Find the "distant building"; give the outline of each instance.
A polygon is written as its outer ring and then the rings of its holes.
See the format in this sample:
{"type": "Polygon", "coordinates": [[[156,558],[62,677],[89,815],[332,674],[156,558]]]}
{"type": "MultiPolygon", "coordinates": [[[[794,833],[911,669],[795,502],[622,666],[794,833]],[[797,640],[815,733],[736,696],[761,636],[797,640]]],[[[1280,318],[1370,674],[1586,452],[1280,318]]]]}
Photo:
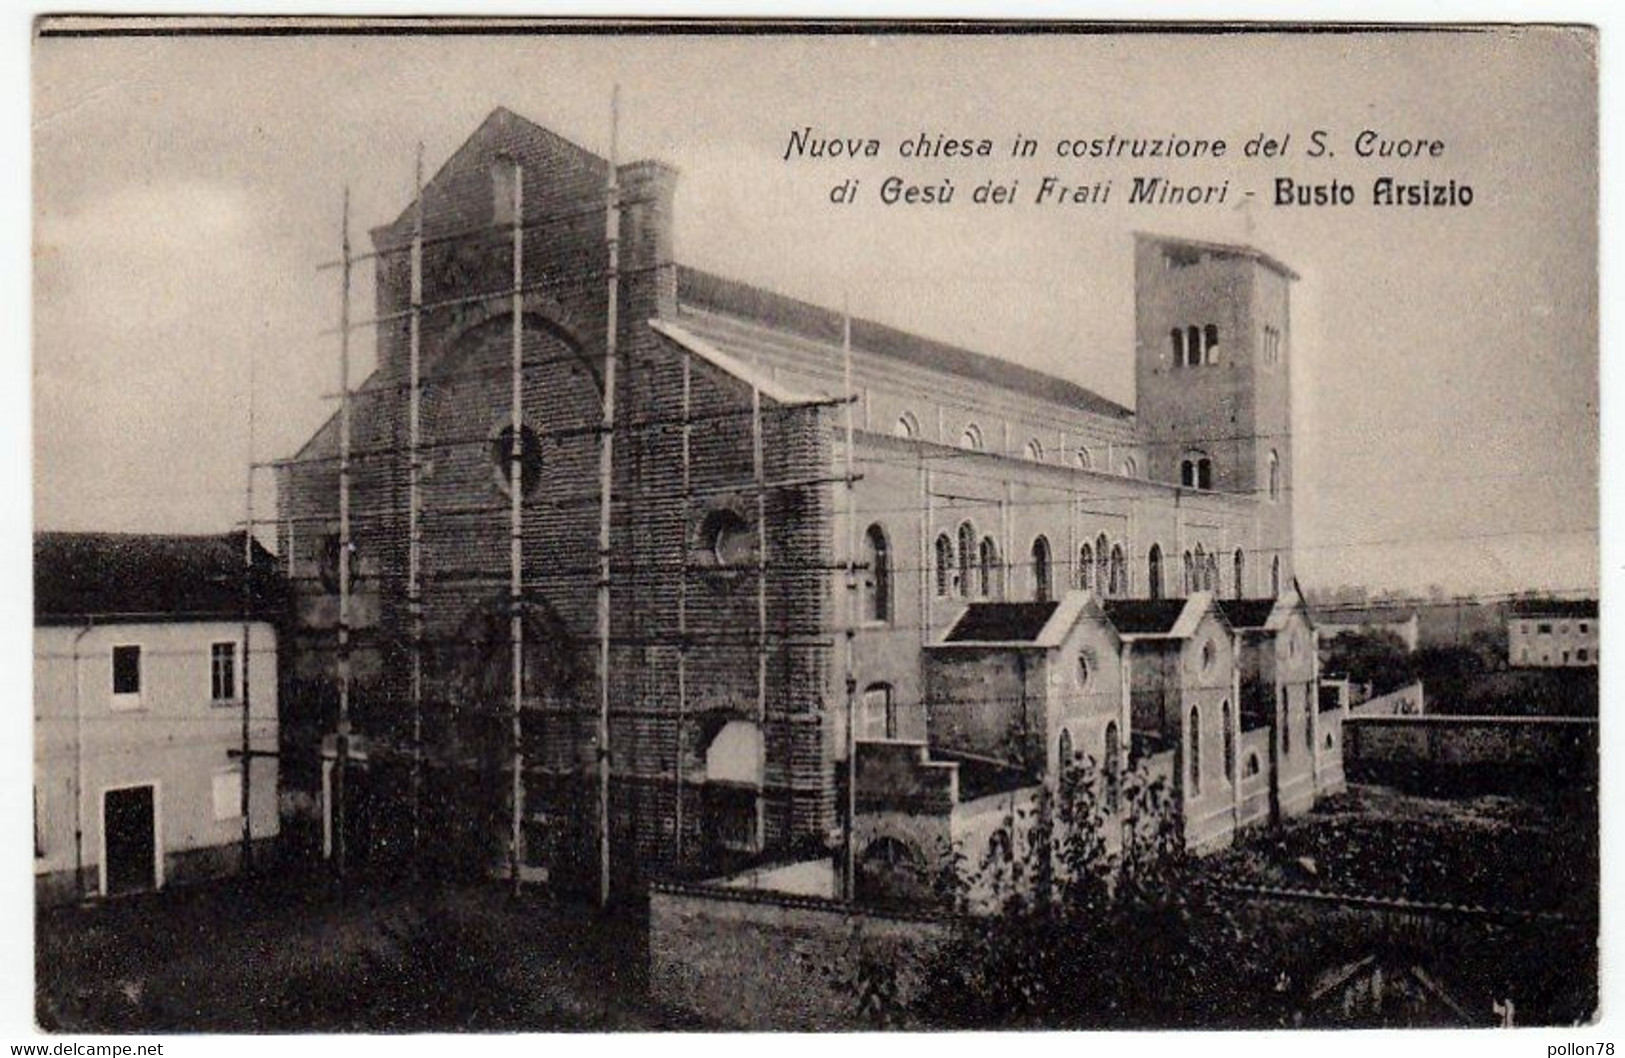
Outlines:
{"type": "Polygon", "coordinates": [[[1599,661],[1598,608],[1596,600],[1565,600],[1532,599],[1515,601],[1509,611],[1507,620],[1508,664],[1517,667],[1596,667],[1599,661]]]}
{"type": "MultiPolygon", "coordinates": [[[[42,901],[140,891],[236,868],[240,857],[242,761],[228,752],[242,747],[243,689],[249,690],[252,747],[272,751],[277,743],[277,596],[271,556],[256,546],[257,572],[247,599],[250,620],[244,621],[243,537],[44,533],[35,536],[34,734],[35,760],[33,804],[36,892],[42,901]]],[[[255,840],[271,839],[278,831],[276,759],[252,759],[249,810],[255,840]]]]}
{"type": "Polygon", "coordinates": [[[1385,632],[1396,636],[1403,641],[1408,652],[1414,653],[1419,647],[1420,637],[1418,614],[1413,612],[1403,617],[1392,616],[1388,617],[1369,616],[1356,619],[1330,620],[1320,616],[1315,623],[1322,643],[1328,643],[1337,637],[1352,634],[1367,634],[1385,632]]]}

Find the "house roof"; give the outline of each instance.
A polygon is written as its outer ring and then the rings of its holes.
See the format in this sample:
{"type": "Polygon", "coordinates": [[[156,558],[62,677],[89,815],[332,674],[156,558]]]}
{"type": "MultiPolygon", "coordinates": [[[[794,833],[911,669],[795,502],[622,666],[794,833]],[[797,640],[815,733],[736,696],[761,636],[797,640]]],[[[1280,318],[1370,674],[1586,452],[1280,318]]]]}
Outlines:
{"type": "MultiPolygon", "coordinates": [[[[215,535],[175,535],[38,532],[34,539],[35,624],[79,623],[88,619],[111,622],[241,618],[244,602],[243,533],[215,535]]],[[[250,612],[259,619],[274,616],[280,608],[282,583],[275,569],[275,558],[256,542],[250,592],[250,612]]]]}
{"type": "Polygon", "coordinates": [[[1036,642],[1059,605],[1056,601],[1040,602],[971,602],[944,638],[944,642],[961,643],[981,642],[997,643],[1036,642]]]}
{"type": "MultiPolygon", "coordinates": [[[[1075,383],[961,347],[916,335],[868,319],[851,319],[852,346],[858,351],[946,373],[1031,397],[1119,419],[1132,418],[1133,411],[1075,383]]],[[[844,314],[745,283],[681,265],[676,272],[679,304],[740,318],[838,347],[843,340],[844,314]]]]}
{"type": "Polygon", "coordinates": [[[1518,599],[1512,603],[1512,615],[1519,617],[1539,617],[1543,616],[1573,618],[1595,618],[1598,614],[1598,603],[1596,599],[1579,600],[1532,599],[1518,599]]]}
{"type": "Polygon", "coordinates": [[[1107,617],[1122,635],[1166,635],[1171,633],[1186,608],[1186,599],[1108,599],[1102,605],[1107,617]]]}
{"type": "Polygon", "coordinates": [[[1219,599],[1217,604],[1231,625],[1239,629],[1262,629],[1266,626],[1277,605],[1276,598],[1254,598],[1250,599],[1219,599]]]}
{"type": "Polygon", "coordinates": [[[819,399],[811,395],[797,393],[780,384],[761,371],[727,354],[685,328],[665,320],[654,319],[649,321],[649,326],[657,333],[693,353],[722,371],[757,389],[766,397],[781,404],[790,405],[812,403],[819,399]]]}

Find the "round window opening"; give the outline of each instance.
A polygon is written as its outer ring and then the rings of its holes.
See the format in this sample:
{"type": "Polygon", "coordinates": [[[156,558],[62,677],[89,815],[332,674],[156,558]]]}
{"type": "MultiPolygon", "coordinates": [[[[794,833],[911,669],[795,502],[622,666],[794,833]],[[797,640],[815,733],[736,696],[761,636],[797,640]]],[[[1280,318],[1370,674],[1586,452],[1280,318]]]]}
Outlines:
{"type": "Polygon", "coordinates": [[[721,510],[710,513],[702,527],[702,545],[705,551],[719,568],[741,568],[752,564],[754,560],[754,536],[744,519],[732,510],[721,510]]]}
{"type": "MultiPolygon", "coordinates": [[[[542,468],[541,440],[531,427],[522,424],[519,436],[519,461],[521,484],[521,495],[527,496],[534,492],[541,480],[542,468]]],[[[490,455],[499,485],[504,491],[509,491],[512,484],[514,433],[511,423],[494,434],[490,442],[490,455]]]]}

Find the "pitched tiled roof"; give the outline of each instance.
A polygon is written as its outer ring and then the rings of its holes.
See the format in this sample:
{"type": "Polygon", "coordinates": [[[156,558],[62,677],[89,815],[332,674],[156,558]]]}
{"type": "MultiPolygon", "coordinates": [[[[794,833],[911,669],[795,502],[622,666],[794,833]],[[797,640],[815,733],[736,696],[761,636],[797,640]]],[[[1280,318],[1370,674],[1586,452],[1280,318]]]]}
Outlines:
{"type": "Polygon", "coordinates": [[[1103,608],[1108,618],[1122,635],[1157,635],[1171,632],[1185,610],[1188,601],[1182,598],[1172,599],[1111,599],[1104,601],[1103,608]]]}
{"type": "MultiPolygon", "coordinates": [[[[1132,418],[1132,411],[1077,384],[997,358],[913,334],[873,321],[855,318],[851,322],[854,349],[942,372],[1043,400],[1119,419],[1132,418]]],[[[818,341],[839,345],[843,337],[843,314],[741,282],[680,265],[677,271],[678,299],[681,304],[741,318],[818,341]]]]}
{"type": "MultiPolygon", "coordinates": [[[[243,615],[243,534],[175,535],[37,532],[34,539],[35,620],[39,624],[76,622],[89,618],[111,621],[234,618],[243,615]]],[[[254,575],[249,602],[256,617],[275,617],[283,597],[274,558],[256,542],[254,575]]]]}
{"type": "Polygon", "coordinates": [[[1030,642],[1037,639],[1058,606],[1056,601],[1041,602],[972,602],[945,637],[945,642],[1030,642]]]}
{"type": "Polygon", "coordinates": [[[1573,618],[1595,618],[1598,614],[1598,601],[1593,600],[1518,599],[1513,602],[1512,609],[1513,616],[1524,617],[1547,616],[1573,618]]]}
{"type": "Polygon", "coordinates": [[[1264,627],[1276,605],[1277,600],[1273,598],[1256,598],[1254,599],[1230,599],[1218,600],[1218,605],[1228,621],[1234,628],[1253,629],[1264,627]]]}

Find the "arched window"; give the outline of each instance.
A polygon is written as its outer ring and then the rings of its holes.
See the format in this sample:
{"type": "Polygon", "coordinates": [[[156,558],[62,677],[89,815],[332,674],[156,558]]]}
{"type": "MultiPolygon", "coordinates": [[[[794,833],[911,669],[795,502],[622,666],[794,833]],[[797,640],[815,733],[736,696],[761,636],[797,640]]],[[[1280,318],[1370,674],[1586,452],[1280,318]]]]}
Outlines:
{"type": "Polygon", "coordinates": [[[1193,706],[1189,714],[1189,727],[1188,731],[1190,787],[1193,794],[1201,794],[1201,743],[1200,716],[1198,708],[1193,706]]]}
{"type": "Polygon", "coordinates": [[[1153,599],[1161,599],[1163,594],[1162,579],[1162,552],[1159,544],[1154,543],[1149,550],[1147,560],[1147,592],[1149,597],[1153,599]]]}
{"type": "Polygon", "coordinates": [[[1219,342],[1219,334],[1218,327],[1214,324],[1206,324],[1204,330],[1204,347],[1203,362],[1211,364],[1216,362],[1216,352],[1219,342]]]}
{"type": "Polygon", "coordinates": [[[1193,593],[1196,589],[1192,553],[1188,550],[1183,553],[1183,593],[1187,596],[1193,593]]]}
{"type": "Polygon", "coordinates": [[[1182,329],[1175,327],[1170,332],[1170,338],[1173,357],[1174,366],[1184,366],[1185,348],[1184,333],[1182,329]]]}
{"type": "Polygon", "coordinates": [[[1197,366],[1203,361],[1201,352],[1202,344],[1201,329],[1195,325],[1190,325],[1187,329],[1186,351],[1187,355],[1186,363],[1190,366],[1197,366]]]}
{"type": "Polygon", "coordinates": [[[1291,756],[1291,749],[1292,741],[1289,730],[1290,712],[1290,692],[1284,687],[1278,685],[1277,690],[1279,719],[1277,726],[1282,757],[1287,757],[1291,756]]]}
{"type": "Polygon", "coordinates": [[[1078,466],[1083,469],[1091,469],[1092,465],[1092,458],[1086,447],[1080,447],[1076,453],[1076,458],[1078,466]]]}
{"type": "Polygon", "coordinates": [[[1026,459],[1036,462],[1043,462],[1045,455],[1045,451],[1042,442],[1037,438],[1032,438],[1027,442],[1024,453],[1026,459]]]}
{"type": "MultiPolygon", "coordinates": [[[[521,424],[519,440],[519,460],[522,495],[530,496],[540,484],[543,466],[542,443],[536,431],[529,426],[521,424]]],[[[513,474],[514,451],[514,434],[511,422],[493,434],[490,441],[490,455],[498,486],[504,493],[509,493],[513,474]]]]}
{"type": "Polygon", "coordinates": [[[1239,548],[1234,551],[1233,562],[1233,574],[1234,598],[1245,598],[1245,558],[1243,550],[1239,548]]]}
{"type": "Polygon", "coordinates": [[[1109,564],[1109,543],[1105,534],[1101,534],[1097,537],[1095,546],[1096,564],[1096,581],[1095,590],[1103,597],[1108,594],[1110,569],[1109,564]]]}
{"type": "Polygon", "coordinates": [[[1230,701],[1226,698],[1221,704],[1221,719],[1224,728],[1223,733],[1224,770],[1227,782],[1235,780],[1235,746],[1233,726],[1233,715],[1230,701]]]}
{"type": "Polygon", "coordinates": [[[1137,462],[1132,456],[1124,459],[1121,465],[1121,472],[1123,476],[1134,477],[1138,476],[1138,469],[1137,462]]]}
{"type": "Polygon", "coordinates": [[[965,429],[961,439],[960,447],[965,450],[976,451],[981,451],[984,445],[982,432],[977,424],[971,423],[965,429]]]}
{"type": "Polygon", "coordinates": [[[1112,545],[1110,559],[1110,577],[1109,592],[1111,596],[1115,597],[1127,595],[1129,591],[1127,572],[1124,554],[1120,545],[1112,545]]]}
{"type": "Polygon", "coordinates": [[[1205,591],[1208,587],[1206,580],[1207,565],[1205,552],[1201,544],[1197,544],[1194,555],[1193,576],[1193,586],[1195,591],[1205,591]]]}
{"type": "Polygon", "coordinates": [[[897,729],[893,688],[888,683],[874,683],[865,688],[860,701],[856,738],[868,741],[897,738],[897,729]]]}
{"type": "Polygon", "coordinates": [[[1118,808],[1121,782],[1121,749],[1117,723],[1113,721],[1108,723],[1105,730],[1103,759],[1106,799],[1106,806],[1109,811],[1114,811],[1118,808]]]}
{"type": "Polygon", "coordinates": [[[959,526],[957,542],[959,566],[959,594],[968,597],[972,589],[972,572],[976,551],[976,535],[974,527],[967,521],[959,526]]]}
{"type": "Polygon", "coordinates": [[[986,536],[982,540],[978,551],[980,586],[980,594],[985,598],[1003,597],[1002,572],[997,544],[991,536],[986,536]]]}
{"type": "Polygon", "coordinates": [[[891,563],[888,540],[880,524],[871,524],[865,534],[865,553],[863,559],[866,569],[862,583],[864,619],[871,621],[883,622],[891,620],[891,563]]]}
{"type": "Polygon", "coordinates": [[[754,564],[756,535],[742,516],[729,508],[719,508],[707,514],[701,526],[702,554],[715,568],[725,570],[739,570],[754,564]]]}
{"type": "Polygon", "coordinates": [[[938,596],[947,596],[950,592],[952,581],[952,572],[954,564],[954,552],[952,543],[946,534],[939,534],[935,542],[935,564],[936,592],[938,596]]]}
{"type": "Polygon", "coordinates": [[[1313,710],[1306,709],[1304,715],[1304,735],[1306,751],[1312,754],[1315,750],[1313,716],[1313,710]]]}
{"type": "Polygon", "coordinates": [[[905,411],[899,418],[894,426],[893,431],[895,437],[908,440],[917,439],[920,435],[920,429],[918,419],[910,412],[905,411]]]}
{"type": "Polygon", "coordinates": [[[1052,598],[1053,590],[1051,578],[1051,555],[1049,542],[1045,536],[1039,536],[1033,542],[1031,552],[1033,576],[1033,596],[1036,601],[1044,602],[1052,598]]]}
{"type": "Polygon", "coordinates": [[[1212,476],[1212,463],[1208,457],[1204,456],[1197,460],[1196,475],[1196,487],[1205,490],[1213,489],[1212,476]]]}
{"type": "Polygon", "coordinates": [[[1058,770],[1064,771],[1073,765],[1074,759],[1074,753],[1073,742],[1069,731],[1063,727],[1058,742],[1058,770]]]}
{"type": "Polygon", "coordinates": [[[1194,459],[1187,457],[1181,460],[1180,469],[1180,483],[1182,487],[1195,487],[1196,473],[1194,459]]]}
{"type": "Polygon", "coordinates": [[[1089,543],[1085,543],[1080,546],[1078,561],[1078,585],[1081,590],[1088,591],[1093,590],[1094,580],[1094,551],[1089,543]]]}
{"type": "Polygon", "coordinates": [[[1272,560],[1271,571],[1271,597],[1279,597],[1281,593],[1281,568],[1279,556],[1275,556],[1272,560]]]}
{"type": "Polygon", "coordinates": [[[1281,494],[1281,473],[1278,452],[1272,449],[1269,453],[1268,460],[1268,496],[1271,501],[1279,501],[1281,494]]]}
{"type": "Polygon", "coordinates": [[[1243,775],[1246,779],[1258,776],[1261,770],[1260,760],[1256,752],[1249,752],[1245,761],[1243,775]]]}
{"type": "Polygon", "coordinates": [[[1220,581],[1217,551],[1208,555],[1207,562],[1206,580],[1209,590],[1217,595],[1220,591],[1220,581]]]}

